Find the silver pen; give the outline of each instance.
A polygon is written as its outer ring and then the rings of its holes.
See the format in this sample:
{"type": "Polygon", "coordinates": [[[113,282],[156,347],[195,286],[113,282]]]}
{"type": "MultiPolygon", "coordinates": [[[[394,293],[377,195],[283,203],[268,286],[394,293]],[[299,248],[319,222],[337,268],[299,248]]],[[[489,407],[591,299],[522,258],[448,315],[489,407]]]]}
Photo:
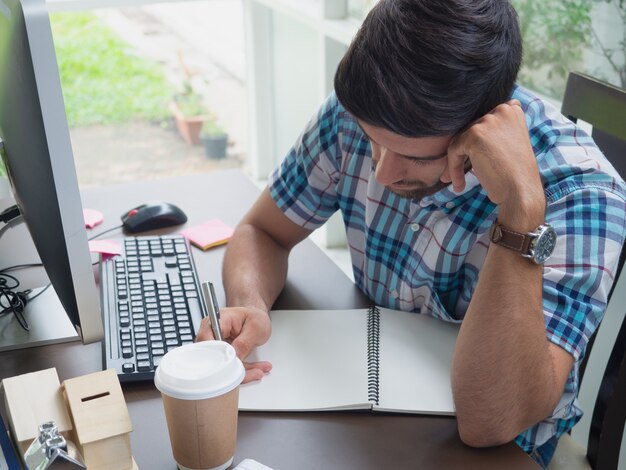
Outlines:
{"type": "Polygon", "coordinates": [[[215,339],[221,341],[223,340],[220,325],[220,313],[216,295],[214,291],[213,284],[210,282],[203,282],[202,287],[206,302],[209,319],[211,324],[211,328],[215,339]]]}

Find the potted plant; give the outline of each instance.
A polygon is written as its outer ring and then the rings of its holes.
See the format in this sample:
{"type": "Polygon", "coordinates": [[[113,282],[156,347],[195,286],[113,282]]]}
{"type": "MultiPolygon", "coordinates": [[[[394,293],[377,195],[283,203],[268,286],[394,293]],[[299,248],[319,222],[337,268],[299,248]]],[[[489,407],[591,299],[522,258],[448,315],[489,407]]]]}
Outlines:
{"type": "Polygon", "coordinates": [[[209,116],[209,118],[205,120],[201,130],[200,138],[204,147],[206,156],[215,159],[225,158],[228,141],[228,135],[224,129],[218,124],[214,116],[209,116]]]}
{"type": "Polygon", "coordinates": [[[201,96],[192,90],[190,86],[186,85],[186,90],[182,93],[175,95],[170,107],[173,114],[177,129],[185,141],[191,145],[196,145],[200,144],[200,134],[203,124],[207,120],[208,115],[201,96]]]}
{"type": "Polygon", "coordinates": [[[191,145],[200,145],[200,133],[204,122],[208,119],[209,115],[208,111],[205,105],[203,96],[195,91],[192,84],[192,79],[194,72],[187,66],[183,60],[182,55],[179,50],[178,59],[183,71],[183,91],[175,95],[170,105],[178,131],[186,142],[191,145]]]}

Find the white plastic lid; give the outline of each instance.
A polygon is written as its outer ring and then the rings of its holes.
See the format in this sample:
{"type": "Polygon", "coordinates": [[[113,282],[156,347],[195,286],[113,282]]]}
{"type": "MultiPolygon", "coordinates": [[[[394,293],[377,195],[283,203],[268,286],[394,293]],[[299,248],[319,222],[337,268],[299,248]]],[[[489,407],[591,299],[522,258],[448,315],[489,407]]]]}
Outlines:
{"type": "Polygon", "coordinates": [[[169,351],[162,359],[155,373],[154,381],[157,388],[163,393],[174,398],[186,400],[194,400],[212,398],[226,393],[238,386],[243,379],[245,371],[242,363],[236,356],[234,348],[228,343],[221,341],[203,341],[182,346],[169,351]]]}

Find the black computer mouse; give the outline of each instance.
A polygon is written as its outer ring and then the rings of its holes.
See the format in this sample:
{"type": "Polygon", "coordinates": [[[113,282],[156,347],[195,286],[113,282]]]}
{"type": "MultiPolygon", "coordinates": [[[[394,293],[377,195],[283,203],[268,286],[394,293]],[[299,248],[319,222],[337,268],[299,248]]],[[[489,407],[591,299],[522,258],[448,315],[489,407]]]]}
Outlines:
{"type": "Polygon", "coordinates": [[[124,228],[130,232],[139,232],[179,225],[187,222],[187,217],[181,209],[173,204],[164,202],[155,201],[140,205],[124,213],[121,218],[124,228]]]}

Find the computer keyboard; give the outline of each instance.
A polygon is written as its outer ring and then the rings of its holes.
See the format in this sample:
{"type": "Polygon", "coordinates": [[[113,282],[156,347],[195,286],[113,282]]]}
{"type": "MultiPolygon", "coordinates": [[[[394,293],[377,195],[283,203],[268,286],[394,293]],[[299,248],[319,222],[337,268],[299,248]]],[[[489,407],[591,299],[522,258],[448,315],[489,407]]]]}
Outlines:
{"type": "Polygon", "coordinates": [[[164,354],[171,349],[192,342],[206,311],[188,243],[183,236],[145,236],[124,238],[124,249],[122,255],[102,261],[100,271],[100,285],[105,334],[103,345],[103,367],[116,369],[120,381],[153,380],[155,370],[164,354]]]}

